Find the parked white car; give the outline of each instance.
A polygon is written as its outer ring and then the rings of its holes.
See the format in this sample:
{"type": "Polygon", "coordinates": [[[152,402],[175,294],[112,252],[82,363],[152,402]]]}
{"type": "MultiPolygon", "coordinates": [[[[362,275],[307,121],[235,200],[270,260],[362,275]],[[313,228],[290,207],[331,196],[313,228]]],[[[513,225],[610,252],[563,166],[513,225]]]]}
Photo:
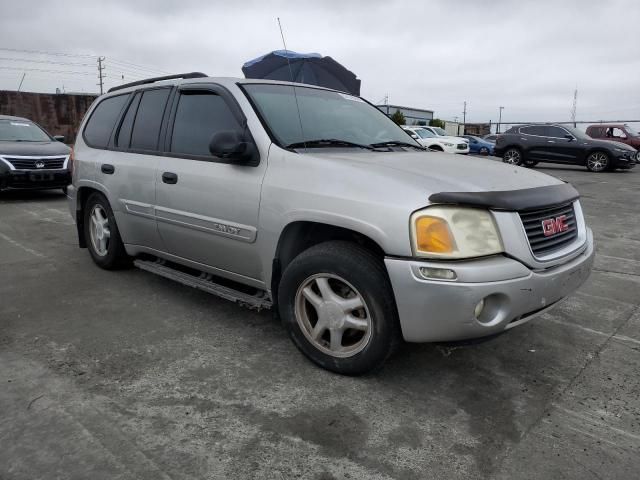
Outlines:
{"type": "Polygon", "coordinates": [[[409,133],[416,140],[422,145],[430,149],[450,153],[469,154],[469,145],[464,139],[442,135],[436,135],[433,131],[433,129],[438,127],[410,126],[403,126],[402,128],[409,133]]]}

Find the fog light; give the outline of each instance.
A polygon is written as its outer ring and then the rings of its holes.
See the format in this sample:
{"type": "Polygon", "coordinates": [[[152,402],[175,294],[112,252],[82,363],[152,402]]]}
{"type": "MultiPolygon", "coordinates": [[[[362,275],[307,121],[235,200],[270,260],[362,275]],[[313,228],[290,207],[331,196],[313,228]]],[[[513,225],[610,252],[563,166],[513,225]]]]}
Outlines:
{"type": "Polygon", "coordinates": [[[427,267],[420,267],[420,272],[423,277],[428,279],[447,280],[456,280],[457,276],[454,270],[448,269],[437,268],[427,267]]]}
{"type": "Polygon", "coordinates": [[[485,300],[483,299],[481,299],[477,304],[474,309],[474,314],[476,319],[480,319],[479,318],[483,311],[485,304],[485,300]]]}

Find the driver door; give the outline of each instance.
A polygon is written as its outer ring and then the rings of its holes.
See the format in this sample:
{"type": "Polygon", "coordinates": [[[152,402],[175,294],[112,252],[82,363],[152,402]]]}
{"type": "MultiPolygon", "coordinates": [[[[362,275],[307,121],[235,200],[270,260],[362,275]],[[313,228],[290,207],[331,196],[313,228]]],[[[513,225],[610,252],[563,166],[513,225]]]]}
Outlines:
{"type": "Polygon", "coordinates": [[[225,130],[241,130],[244,116],[229,93],[216,85],[188,85],[180,88],[173,104],[165,146],[166,154],[158,158],[156,173],[156,215],[159,232],[168,253],[218,270],[220,275],[230,277],[237,275],[260,280],[262,276],[261,265],[255,242],[258,232],[258,217],[262,182],[266,167],[266,160],[255,166],[235,164],[209,153],[209,143],[214,133],[225,130]]]}

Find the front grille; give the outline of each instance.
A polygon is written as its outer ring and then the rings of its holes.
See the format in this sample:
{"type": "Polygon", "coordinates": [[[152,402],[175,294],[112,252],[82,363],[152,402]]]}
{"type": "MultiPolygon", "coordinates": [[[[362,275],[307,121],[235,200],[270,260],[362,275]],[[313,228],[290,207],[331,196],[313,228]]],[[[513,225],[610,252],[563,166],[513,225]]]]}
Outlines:
{"type": "Polygon", "coordinates": [[[577,224],[573,204],[567,204],[559,206],[553,207],[533,211],[519,212],[520,217],[526,232],[532,252],[537,256],[543,256],[561,249],[575,240],[578,234],[577,224]],[[561,216],[565,216],[564,224],[568,227],[565,231],[549,234],[547,237],[543,228],[543,221],[552,219],[554,220],[561,216]]]}
{"type": "Polygon", "coordinates": [[[62,169],[65,161],[65,157],[41,158],[22,158],[4,157],[7,161],[11,163],[16,170],[29,170],[52,169],[62,169]],[[44,166],[38,167],[35,164],[44,164],[44,166]]]}
{"type": "Polygon", "coordinates": [[[467,144],[465,143],[461,143],[457,145],[457,149],[461,150],[465,150],[467,148],[467,144]]]}

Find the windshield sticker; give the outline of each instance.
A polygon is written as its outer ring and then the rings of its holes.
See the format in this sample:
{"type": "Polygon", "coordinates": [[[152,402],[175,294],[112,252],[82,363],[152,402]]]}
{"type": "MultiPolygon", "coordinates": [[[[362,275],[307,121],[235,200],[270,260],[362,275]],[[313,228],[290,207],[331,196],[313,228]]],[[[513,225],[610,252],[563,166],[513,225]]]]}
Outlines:
{"type": "Polygon", "coordinates": [[[357,97],[341,93],[339,93],[340,96],[348,100],[359,102],[363,103],[363,100],[357,97]]]}
{"type": "Polygon", "coordinates": [[[11,125],[16,126],[23,126],[28,127],[31,125],[26,123],[11,122],[11,125]]]}

